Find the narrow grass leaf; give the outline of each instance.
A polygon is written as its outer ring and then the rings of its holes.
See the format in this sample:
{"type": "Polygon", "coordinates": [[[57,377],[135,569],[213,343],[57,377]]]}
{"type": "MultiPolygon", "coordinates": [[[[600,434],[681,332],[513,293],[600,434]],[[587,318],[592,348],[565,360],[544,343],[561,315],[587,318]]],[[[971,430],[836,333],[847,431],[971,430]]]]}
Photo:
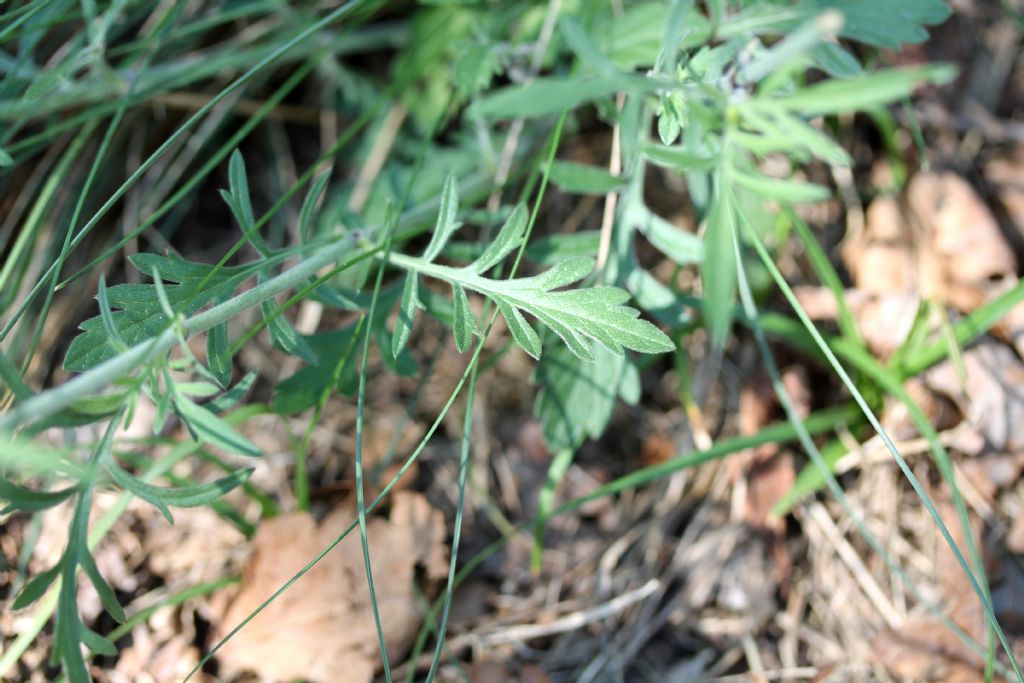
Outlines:
{"type": "Polygon", "coordinates": [[[556,490],[568,472],[573,460],[574,449],[565,448],[557,451],[549,466],[545,481],[538,495],[537,511],[534,526],[534,541],[531,556],[531,569],[535,574],[539,574],[542,564],[543,539],[545,530],[555,498],[556,490]]]}
{"type": "Polygon", "coordinates": [[[458,209],[457,182],[454,174],[448,174],[442,189],[440,208],[432,237],[423,255],[424,259],[429,262],[434,260],[438,256],[453,233],[458,229],[459,225],[456,220],[458,209]]]}
{"type": "Polygon", "coordinates": [[[854,343],[859,344],[861,339],[853,316],[847,304],[845,290],[842,281],[824,250],[807,225],[794,212],[787,210],[786,217],[794,227],[799,238],[803,245],[813,269],[822,283],[828,287],[836,301],[838,313],[837,320],[843,336],[854,343]]]}
{"type": "Polygon", "coordinates": [[[9,167],[14,165],[14,160],[10,153],[6,151],[3,147],[0,147],[0,167],[9,167]]]}

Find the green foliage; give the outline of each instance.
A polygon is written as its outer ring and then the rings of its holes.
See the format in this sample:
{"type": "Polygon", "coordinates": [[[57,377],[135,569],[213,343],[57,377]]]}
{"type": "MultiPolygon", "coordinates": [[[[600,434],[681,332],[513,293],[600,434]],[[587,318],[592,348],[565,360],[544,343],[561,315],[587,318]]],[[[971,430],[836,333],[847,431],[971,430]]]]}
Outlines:
{"type": "MultiPolygon", "coordinates": [[[[115,356],[115,334],[128,348],[150,339],[167,329],[172,322],[163,309],[156,286],[151,284],[120,284],[105,290],[109,306],[101,308],[101,315],[84,321],[79,327],[84,331],[73,339],[65,357],[64,366],[68,371],[85,371],[115,356]]],[[[253,274],[253,270],[245,267],[223,267],[216,272],[212,266],[191,262],[170,256],[143,253],[130,256],[129,260],[134,267],[149,276],[157,269],[161,277],[176,284],[164,286],[168,301],[176,313],[191,315],[206,303],[226,298],[247,277],[253,274]]]]}
{"type": "MultiPolygon", "coordinates": [[[[377,12],[382,3],[355,0],[317,16],[262,3],[177,5],[158,21],[142,23],[132,3],[28,3],[0,21],[0,45],[12,55],[0,91],[0,167],[26,173],[53,144],[53,169],[39,190],[0,272],[0,292],[31,292],[0,330],[6,349],[34,348],[57,290],[73,285],[148,230],[171,234],[207,208],[193,196],[210,172],[226,173],[228,189],[220,193],[242,235],[215,266],[143,251],[126,257],[145,282],[107,285],[117,270],[98,277],[98,314],[82,323],[64,358],[65,370],[84,374],[62,386],[35,393],[22,377],[30,352],[0,354],[0,379],[13,395],[13,411],[0,417],[0,514],[43,512],[66,501],[75,505],[66,548],[57,565],[32,577],[13,602],[28,608],[57,584],[54,654],[71,682],[89,680],[82,644],[95,654],[116,654],[111,641],[85,627],[76,608],[78,569],[92,582],[106,611],[118,622],[126,617],[89,551],[89,511],[96,486],[111,487],[148,502],[173,522],[171,508],[211,505],[236,487],[257,495],[246,468],[200,485],[158,486],[127,453],[114,449],[114,433],[144,399],[156,406],[155,433],[176,418],[191,436],[180,448],[259,457],[260,449],[237,428],[237,407],[257,380],[252,373],[231,388],[235,352],[264,328],[274,349],[304,364],[275,387],[270,409],[284,417],[311,411],[307,436],[332,395],[365,397],[367,366],[402,375],[418,374],[414,335],[420,310],[450,329],[454,348],[469,355],[470,404],[484,343],[499,315],[512,345],[537,360],[535,412],[556,458],[540,500],[536,545],[576,448],[603,435],[620,401],[636,404],[642,389],[636,354],[677,353],[677,341],[699,326],[721,347],[736,319],[759,324],[818,355],[811,340],[784,320],[739,316],[736,301],[748,251],[779,209],[792,221],[818,275],[839,296],[840,280],[790,206],[828,198],[830,188],[805,180],[807,164],[851,165],[851,159],[820,118],[882,108],[911,96],[919,85],[949,82],[954,72],[944,65],[866,71],[844,39],[883,49],[919,41],[950,13],[942,0],[648,0],[623,4],[566,2],[554,17],[547,2],[422,2],[399,18],[377,12]],[[299,82],[324,93],[318,106],[346,119],[345,133],[288,188],[284,172],[249,171],[239,146],[299,82]],[[219,81],[226,74],[242,74],[163,140],[117,189],[106,188],[109,150],[133,149],[152,132],[134,126],[162,96],[219,81]],[[547,184],[566,194],[615,195],[610,224],[531,237],[547,184]],[[622,169],[557,159],[562,132],[593,124],[615,126],[622,169]],[[84,240],[132,188],[146,187],[144,219],[124,215],[125,230],[77,274],[66,268],[84,240]],[[683,182],[699,229],[683,230],[645,204],[644,183],[654,165],[683,182]],[[27,440],[37,430],[109,421],[100,441],[58,451],[27,440]],[[307,297],[333,310],[336,328],[300,335],[284,314],[307,297]],[[696,293],[649,269],[639,240],[701,278],[696,293]],[[227,131],[215,108],[233,93],[268,103],[227,131]],[[273,29],[243,45],[225,37],[224,30],[271,20],[273,29]],[[60,187],[82,187],[73,217],[58,212],[60,187]],[[365,132],[389,107],[413,123],[365,132]],[[32,249],[52,225],[68,226],[49,249],[32,249]],[[57,24],[75,37],[57,52],[48,37],[57,24]],[[84,150],[98,149],[84,184],[77,169],[84,150]],[[206,333],[204,363],[193,357],[193,336],[206,333]],[[784,172],[762,170],[768,155],[784,158],[784,172]],[[285,71],[293,75],[269,95],[262,89],[285,71]],[[33,271],[28,265],[33,252],[54,260],[33,271]],[[317,172],[323,162],[347,165],[335,175],[317,172]],[[509,164],[504,188],[494,186],[495,170],[509,164]],[[259,309],[248,329],[238,328],[243,312],[259,309]],[[395,56],[383,75],[379,65],[382,51],[395,56]],[[103,124],[109,130],[100,148],[91,146],[103,124]]],[[[884,393],[900,396],[899,382],[947,352],[920,336],[885,369],[863,356],[849,313],[840,300],[842,337],[828,342],[884,393]]],[[[959,340],[992,326],[1009,305],[1003,300],[954,328],[959,340]]],[[[600,489],[607,496],[682,467],[676,462],[631,474],[600,489]]],[[[694,455],[687,466],[766,439],[795,436],[775,426],[758,437],[694,455]]],[[[295,457],[297,499],[308,502],[304,455],[295,457]]],[[[465,486],[470,445],[465,437],[459,480],[465,486]]],[[[834,414],[812,419],[814,431],[826,430],[834,414]]],[[[805,473],[798,493],[822,484],[805,473]]],[[[360,485],[360,521],[368,511],[360,485]]]]}
{"type": "Polygon", "coordinates": [[[636,404],[640,397],[640,378],[636,367],[627,357],[614,354],[603,348],[596,350],[594,363],[581,363],[563,347],[557,346],[546,353],[537,366],[534,378],[540,388],[536,403],[536,412],[543,426],[545,439],[552,450],[575,450],[587,438],[597,438],[602,435],[619,398],[630,404],[636,404]]]}

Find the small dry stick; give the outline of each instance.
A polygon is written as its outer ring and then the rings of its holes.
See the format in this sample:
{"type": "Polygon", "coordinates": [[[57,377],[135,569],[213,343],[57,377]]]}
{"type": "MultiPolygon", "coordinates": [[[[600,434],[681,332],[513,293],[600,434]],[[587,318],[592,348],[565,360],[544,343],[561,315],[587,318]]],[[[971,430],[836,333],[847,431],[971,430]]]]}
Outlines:
{"type": "Polygon", "coordinates": [[[514,643],[569,632],[612,616],[649,597],[660,587],[660,580],[652,579],[640,587],[593,608],[572,613],[546,624],[527,624],[515,625],[486,634],[471,634],[458,638],[455,642],[461,644],[477,644],[485,647],[505,643],[514,643]]]}

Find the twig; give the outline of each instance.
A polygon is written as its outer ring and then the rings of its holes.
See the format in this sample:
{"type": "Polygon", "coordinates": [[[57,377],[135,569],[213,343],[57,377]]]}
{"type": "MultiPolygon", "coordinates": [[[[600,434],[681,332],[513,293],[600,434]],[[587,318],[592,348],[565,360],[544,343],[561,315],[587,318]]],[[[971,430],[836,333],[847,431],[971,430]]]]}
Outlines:
{"type": "Polygon", "coordinates": [[[453,641],[452,647],[471,645],[486,647],[504,643],[515,643],[527,640],[555,635],[579,629],[591,623],[610,617],[632,605],[642,601],[654,593],[660,586],[659,579],[651,579],[642,586],[588,610],[577,611],[546,624],[527,624],[515,625],[485,634],[467,634],[453,641]]]}
{"type": "MultiPolygon", "coordinates": [[[[618,196],[618,190],[612,190],[606,194],[596,266],[598,271],[602,271],[610,253],[612,232],[613,228],[618,196]]],[[[621,171],[621,138],[620,125],[618,121],[613,128],[612,144],[609,163],[609,172],[616,177],[621,171]]],[[[621,112],[625,99],[623,93],[618,93],[616,100],[616,109],[621,112]]]]}

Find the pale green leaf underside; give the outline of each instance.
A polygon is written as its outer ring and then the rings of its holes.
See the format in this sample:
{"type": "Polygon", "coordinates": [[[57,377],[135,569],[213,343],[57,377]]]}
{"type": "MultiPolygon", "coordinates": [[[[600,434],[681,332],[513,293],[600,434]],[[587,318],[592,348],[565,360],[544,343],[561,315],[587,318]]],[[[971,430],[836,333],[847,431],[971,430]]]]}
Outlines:
{"type": "Polygon", "coordinates": [[[639,311],[623,305],[629,298],[628,293],[614,286],[552,291],[581,280],[593,270],[593,261],[588,258],[569,259],[536,276],[503,281],[487,278],[477,274],[472,267],[456,268],[429,263],[424,260],[399,254],[391,254],[390,259],[395,266],[436,278],[452,285],[456,295],[454,328],[457,346],[475,326],[468,304],[463,315],[458,311],[463,305],[459,290],[472,290],[494,301],[505,318],[516,342],[530,355],[539,356],[540,349],[536,333],[523,318],[512,313],[513,309],[531,315],[557,334],[574,354],[585,360],[594,360],[593,342],[620,356],[626,348],[645,353],[659,353],[671,351],[674,347],[670,339],[650,322],[639,319],[639,311]]]}

